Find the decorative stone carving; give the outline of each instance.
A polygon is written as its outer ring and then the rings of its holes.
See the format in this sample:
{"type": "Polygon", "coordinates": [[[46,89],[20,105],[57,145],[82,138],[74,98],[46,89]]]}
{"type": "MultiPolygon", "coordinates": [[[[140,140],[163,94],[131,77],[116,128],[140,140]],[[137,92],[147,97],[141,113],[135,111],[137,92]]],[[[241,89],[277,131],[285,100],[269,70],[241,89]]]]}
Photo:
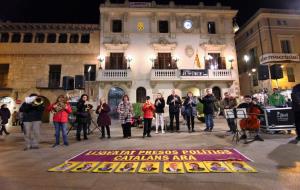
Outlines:
{"type": "Polygon", "coordinates": [[[166,50],[167,51],[171,51],[175,49],[177,45],[177,43],[172,42],[174,43],[168,41],[166,38],[162,37],[160,39],[159,37],[158,43],[152,43],[152,45],[154,49],[155,50],[162,51],[166,50]]]}
{"type": "Polygon", "coordinates": [[[191,45],[187,45],[189,46],[186,46],[185,50],[185,54],[189,57],[192,57],[194,54],[195,53],[193,47],[191,45]]]}
{"type": "Polygon", "coordinates": [[[104,43],[104,46],[106,50],[119,50],[123,51],[127,49],[129,45],[128,43],[122,43],[121,40],[116,37],[113,37],[110,43],[104,43]]]}

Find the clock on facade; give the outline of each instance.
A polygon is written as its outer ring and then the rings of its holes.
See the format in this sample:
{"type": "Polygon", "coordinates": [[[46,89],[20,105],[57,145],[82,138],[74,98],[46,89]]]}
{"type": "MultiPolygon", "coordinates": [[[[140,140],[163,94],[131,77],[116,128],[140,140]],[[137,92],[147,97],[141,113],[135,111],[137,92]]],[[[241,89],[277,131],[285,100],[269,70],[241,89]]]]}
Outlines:
{"type": "Polygon", "coordinates": [[[190,30],[193,26],[193,24],[191,20],[185,20],[183,24],[183,25],[186,30],[190,30]]]}

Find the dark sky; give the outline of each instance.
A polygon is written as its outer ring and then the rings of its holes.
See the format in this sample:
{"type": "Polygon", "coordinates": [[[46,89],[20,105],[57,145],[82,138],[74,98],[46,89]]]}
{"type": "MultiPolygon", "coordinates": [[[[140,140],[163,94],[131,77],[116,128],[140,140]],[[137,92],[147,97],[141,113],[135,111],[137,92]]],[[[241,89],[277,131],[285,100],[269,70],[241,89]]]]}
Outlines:
{"type": "MultiPolygon", "coordinates": [[[[13,22],[47,22],[54,23],[58,22],[73,23],[98,23],[99,17],[99,4],[105,0],[2,0],[0,8],[0,20],[4,21],[9,20],[13,22]]],[[[228,5],[235,9],[239,10],[237,18],[240,25],[244,23],[248,19],[256,12],[258,8],[263,8],[300,9],[300,0],[201,0],[207,5],[215,5],[217,1],[225,5],[228,5]]],[[[175,0],[175,4],[198,4],[199,0],[175,0]]],[[[157,0],[158,3],[168,3],[168,0],[157,0]]],[[[110,0],[113,2],[122,2],[125,0],[110,0]]],[[[141,0],[144,2],[150,0],[141,0]]],[[[139,0],[132,0],[135,1],[139,0]]]]}

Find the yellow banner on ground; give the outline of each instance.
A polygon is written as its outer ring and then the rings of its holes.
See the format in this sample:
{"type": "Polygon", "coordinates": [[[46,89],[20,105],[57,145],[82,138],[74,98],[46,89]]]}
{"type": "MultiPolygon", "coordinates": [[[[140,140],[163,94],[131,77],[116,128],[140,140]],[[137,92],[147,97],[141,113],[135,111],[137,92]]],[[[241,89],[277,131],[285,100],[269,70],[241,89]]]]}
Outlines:
{"type": "Polygon", "coordinates": [[[95,168],[92,172],[95,173],[110,173],[117,168],[120,163],[118,162],[104,162],[102,163],[95,168]]]}
{"type": "Polygon", "coordinates": [[[247,172],[245,173],[251,172],[249,173],[258,172],[255,169],[245,162],[239,161],[233,161],[229,162],[230,161],[224,163],[233,171],[231,172],[247,172]]]}
{"type": "Polygon", "coordinates": [[[138,173],[143,173],[154,174],[158,174],[160,171],[160,162],[142,162],[142,163],[139,169],[138,173]]]}
{"type": "Polygon", "coordinates": [[[99,163],[100,162],[84,162],[82,163],[73,169],[69,171],[71,172],[89,172],[93,170],[99,163]]]}
{"type": "Polygon", "coordinates": [[[49,169],[48,171],[51,172],[64,172],[69,170],[75,167],[81,163],[82,162],[65,162],[59,165],[49,169]]]}
{"type": "Polygon", "coordinates": [[[139,162],[122,162],[118,168],[116,169],[115,173],[135,173],[139,164],[139,162]]]}
{"type": "Polygon", "coordinates": [[[232,172],[228,166],[223,162],[215,161],[207,161],[205,162],[204,163],[206,167],[207,167],[210,172],[218,172],[216,173],[222,172],[220,173],[232,172]]]}
{"type": "Polygon", "coordinates": [[[185,167],[187,172],[192,173],[206,173],[210,171],[208,170],[203,162],[184,162],[185,167]]]}
{"type": "Polygon", "coordinates": [[[164,169],[163,171],[164,173],[175,174],[185,173],[184,169],[183,164],[182,162],[164,162],[164,169]]]}

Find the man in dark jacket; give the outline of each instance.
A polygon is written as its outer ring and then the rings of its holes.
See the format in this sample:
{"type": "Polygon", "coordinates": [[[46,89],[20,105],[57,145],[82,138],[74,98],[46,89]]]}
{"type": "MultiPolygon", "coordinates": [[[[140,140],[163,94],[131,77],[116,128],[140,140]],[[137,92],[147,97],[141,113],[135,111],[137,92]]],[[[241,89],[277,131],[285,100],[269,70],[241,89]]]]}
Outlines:
{"type": "Polygon", "coordinates": [[[176,123],[176,131],[179,132],[179,116],[180,108],[182,103],[180,97],[177,95],[176,94],[174,89],[173,88],[172,93],[167,99],[167,103],[169,106],[170,124],[170,129],[172,133],[174,131],[173,124],[174,117],[175,117],[176,123]]]}
{"type": "Polygon", "coordinates": [[[7,124],[9,119],[11,115],[11,114],[6,104],[4,104],[1,106],[0,113],[0,119],[1,123],[0,124],[1,128],[0,131],[0,135],[4,134],[3,133],[3,132],[7,135],[11,134],[6,130],[6,124],[7,124]]]}
{"type": "Polygon", "coordinates": [[[208,94],[201,99],[199,97],[199,101],[203,104],[203,112],[205,116],[206,129],[205,127],[204,131],[208,131],[211,132],[214,126],[213,118],[214,112],[214,104],[216,100],[215,96],[212,94],[212,90],[211,89],[207,89],[206,91],[207,93],[208,94]]]}
{"type": "Polygon", "coordinates": [[[300,108],[300,83],[293,87],[292,94],[291,93],[292,101],[293,105],[292,105],[294,113],[295,121],[296,130],[297,136],[294,140],[290,141],[290,143],[295,144],[297,144],[300,140],[300,108]]]}
{"type": "Polygon", "coordinates": [[[24,149],[25,151],[31,148],[32,149],[38,149],[39,147],[40,127],[42,119],[43,112],[45,108],[43,102],[43,100],[36,94],[31,94],[30,96],[25,98],[25,102],[21,105],[20,110],[20,112],[23,112],[23,121],[25,129],[25,134],[24,138],[25,138],[26,145],[24,149]]]}

